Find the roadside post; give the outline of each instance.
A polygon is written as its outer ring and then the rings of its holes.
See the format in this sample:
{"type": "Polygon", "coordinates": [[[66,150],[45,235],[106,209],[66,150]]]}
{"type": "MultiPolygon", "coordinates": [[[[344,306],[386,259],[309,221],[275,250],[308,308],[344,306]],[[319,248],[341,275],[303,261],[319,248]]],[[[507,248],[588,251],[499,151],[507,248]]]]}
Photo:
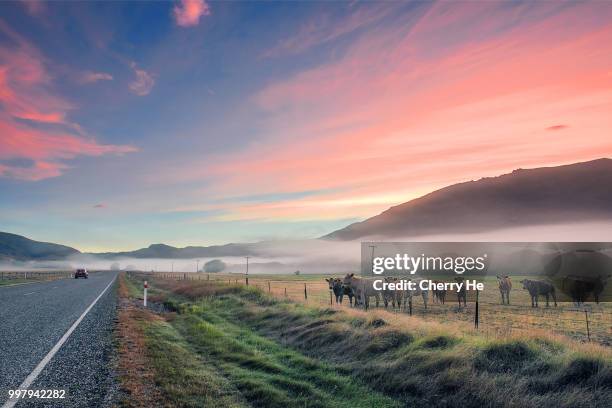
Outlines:
{"type": "Polygon", "coordinates": [[[478,329],[479,325],[479,292],[477,288],[476,292],[475,311],[474,321],[475,329],[478,329]]]}
{"type": "Polygon", "coordinates": [[[245,257],[247,261],[247,267],[246,276],[244,280],[247,286],[249,286],[249,260],[250,256],[245,256],[245,257]]]}
{"type": "Polygon", "coordinates": [[[148,287],[148,283],[145,279],[144,284],[144,291],[143,302],[145,309],[147,306],[147,295],[148,287]]]}

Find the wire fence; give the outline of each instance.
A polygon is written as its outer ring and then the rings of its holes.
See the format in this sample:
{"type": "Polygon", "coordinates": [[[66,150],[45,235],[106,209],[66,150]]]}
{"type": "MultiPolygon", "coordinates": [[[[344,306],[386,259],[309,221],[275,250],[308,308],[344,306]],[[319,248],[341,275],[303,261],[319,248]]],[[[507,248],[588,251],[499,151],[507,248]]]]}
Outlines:
{"type": "Polygon", "coordinates": [[[69,278],[73,276],[73,272],[67,271],[4,271],[0,271],[0,281],[21,281],[44,280],[49,280],[58,279],[69,278]]]}
{"type": "MultiPolygon", "coordinates": [[[[605,345],[612,346],[612,306],[607,304],[577,306],[567,302],[561,302],[556,306],[534,308],[529,304],[504,305],[483,299],[469,299],[466,306],[458,306],[457,301],[448,300],[443,304],[434,301],[431,295],[427,307],[420,296],[413,296],[412,301],[394,308],[389,304],[388,311],[419,317],[426,320],[442,322],[455,322],[485,333],[496,335],[507,335],[514,332],[544,331],[566,336],[582,341],[592,341],[605,345]]],[[[283,278],[237,275],[230,275],[199,273],[176,273],[148,272],[139,274],[162,279],[221,282],[230,285],[246,285],[257,288],[276,297],[324,307],[341,308],[350,307],[346,295],[341,304],[337,303],[334,295],[329,289],[328,283],[322,279],[303,278],[299,277],[283,278]]],[[[382,299],[377,308],[384,308],[382,299]]]]}

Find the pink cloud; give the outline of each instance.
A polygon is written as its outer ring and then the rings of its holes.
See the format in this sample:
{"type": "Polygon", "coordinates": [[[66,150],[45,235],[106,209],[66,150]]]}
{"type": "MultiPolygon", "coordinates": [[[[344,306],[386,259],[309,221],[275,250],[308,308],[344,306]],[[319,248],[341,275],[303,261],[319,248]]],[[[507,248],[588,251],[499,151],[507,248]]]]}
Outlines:
{"type": "Polygon", "coordinates": [[[0,176],[26,180],[39,180],[59,176],[69,167],[66,161],[81,156],[100,156],[108,154],[122,154],[135,151],[135,147],[122,145],[107,145],[96,142],[92,137],[86,136],[80,126],[66,119],[70,110],[75,109],[73,105],[54,93],[51,78],[46,69],[44,59],[37,50],[13,32],[5,24],[0,24],[0,30],[14,41],[13,47],[6,45],[0,46],[0,176]],[[16,165],[15,161],[28,163],[25,165],[16,165]]]}
{"type": "Polygon", "coordinates": [[[99,204],[96,204],[92,207],[95,208],[105,208],[107,207],[106,204],[102,203],[97,203],[99,204]]]}
{"type": "Polygon", "coordinates": [[[355,41],[342,57],[268,85],[252,98],[264,117],[263,138],[240,151],[220,156],[200,172],[190,167],[180,177],[210,176],[217,194],[290,192],[325,189],[342,193],[326,193],[281,204],[237,205],[230,216],[242,217],[284,214],[288,217],[320,217],[331,213],[362,217],[365,211],[379,211],[418,194],[449,184],[508,172],[515,168],[562,164],[612,155],[612,142],[609,137],[612,121],[612,78],[609,74],[612,55],[606,51],[612,40],[612,6],[595,7],[590,3],[573,3],[562,9],[551,3],[535,3],[514,8],[492,3],[440,3],[428,10],[415,24],[399,24],[372,31],[355,41]],[[571,124],[552,142],[546,128],[559,119],[571,124]],[[378,202],[370,197],[386,197],[386,202],[378,202]]]}
{"type": "Polygon", "coordinates": [[[41,0],[21,0],[21,2],[25,7],[28,13],[34,16],[36,16],[40,15],[46,11],[46,3],[41,0]]]}
{"type": "Polygon", "coordinates": [[[106,81],[113,80],[113,76],[111,74],[102,72],[84,72],[79,79],[79,82],[84,83],[94,83],[100,81],[106,81]]]}
{"type": "Polygon", "coordinates": [[[135,78],[129,85],[130,91],[139,96],[145,96],[149,94],[155,84],[155,81],[152,75],[144,70],[140,69],[133,62],[130,67],[134,70],[135,78]]]}
{"type": "Polygon", "coordinates": [[[367,4],[363,6],[355,8],[344,18],[339,21],[329,14],[321,13],[317,14],[300,26],[297,32],[292,36],[281,40],[271,49],[264,53],[263,57],[275,57],[290,54],[297,54],[305,51],[315,46],[329,42],[339,38],[347,34],[355,32],[380,20],[402,5],[401,3],[385,2],[373,4],[367,4]]]}
{"type": "Polygon", "coordinates": [[[179,4],[175,5],[173,12],[176,24],[182,27],[189,27],[198,25],[201,17],[204,16],[210,15],[210,9],[205,0],[181,0],[179,4]]]}
{"type": "Polygon", "coordinates": [[[566,125],[554,125],[546,128],[546,130],[552,131],[556,131],[563,130],[569,127],[566,125]]]}

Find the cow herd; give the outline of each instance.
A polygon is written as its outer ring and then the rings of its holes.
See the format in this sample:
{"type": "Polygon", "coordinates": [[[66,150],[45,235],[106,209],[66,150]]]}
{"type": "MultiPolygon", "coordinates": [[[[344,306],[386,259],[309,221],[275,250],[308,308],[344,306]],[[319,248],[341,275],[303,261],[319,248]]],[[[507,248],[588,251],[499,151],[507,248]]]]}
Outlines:
{"type": "MultiPolygon", "coordinates": [[[[359,277],[352,273],[342,278],[325,278],[335,298],[335,302],[341,304],[346,295],[349,299],[350,306],[361,306],[368,310],[372,298],[374,298],[377,308],[382,301],[386,309],[390,304],[394,308],[398,308],[412,306],[413,297],[420,297],[426,310],[430,296],[429,290],[420,289],[420,285],[416,285],[416,290],[374,290],[374,278],[359,277]]],[[[592,294],[597,304],[605,286],[605,281],[600,280],[593,283],[578,280],[564,279],[563,284],[563,291],[570,295],[576,305],[582,303],[592,294]]],[[[531,297],[531,307],[539,307],[538,300],[541,295],[546,298],[546,307],[549,307],[550,298],[557,307],[557,297],[555,286],[548,281],[525,279],[519,281],[531,297]]],[[[502,304],[509,305],[512,286],[512,279],[508,276],[496,276],[502,304]]],[[[433,289],[431,294],[434,303],[445,304],[447,293],[445,289],[441,290],[433,289]]],[[[461,289],[455,293],[459,307],[467,306],[467,293],[464,284],[461,289]]],[[[389,283],[398,282],[400,278],[394,277],[385,277],[384,281],[389,283]]],[[[463,282],[463,277],[457,276],[454,281],[463,282]]],[[[441,283],[434,280],[433,283],[441,283]]]]}

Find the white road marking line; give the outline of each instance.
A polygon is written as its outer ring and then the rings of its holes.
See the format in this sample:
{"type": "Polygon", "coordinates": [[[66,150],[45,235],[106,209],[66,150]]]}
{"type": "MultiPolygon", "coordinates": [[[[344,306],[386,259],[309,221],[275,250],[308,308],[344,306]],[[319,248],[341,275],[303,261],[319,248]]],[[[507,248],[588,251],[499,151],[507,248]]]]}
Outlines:
{"type": "MultiPolygon", "coordinates": [[[[20,386],[15,389],[25,390],[29,388],[38,376],[59,350],[73,332],[89,312],[108,289],[116,280],[116,276],[112,280],[74,323],[37,366],[26,378],[20,386]]],[[[16,403],[21,400],[18,398],[13,398],[6,401],[2,408],[10,408],[14,407],[16,403]]]]}

